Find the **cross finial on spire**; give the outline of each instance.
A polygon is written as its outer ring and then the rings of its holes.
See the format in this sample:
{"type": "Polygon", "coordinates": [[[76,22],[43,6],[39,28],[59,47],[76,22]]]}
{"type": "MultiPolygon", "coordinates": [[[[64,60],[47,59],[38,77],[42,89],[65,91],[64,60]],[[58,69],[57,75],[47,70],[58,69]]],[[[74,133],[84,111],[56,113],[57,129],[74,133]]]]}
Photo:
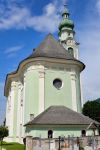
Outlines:
{"type": "Polygon", "coordinates": [[[66,2],[64,5],[65,9],[68,5],[66,2]]]}
{"type": "Polygon", "coordinates": [[[67,8],[68,4],[67,6],[67,3],[64,4],[64,9],[62,15],[63,17],[68,18],[69,14],[69,12],[67,8]]]}
{"type": "Polygon", "coordinates": [[[68,3],[65,3],[64,6],[64,10],[65,10],[69,11],[67,9],[68,3]]]}
{"type": "Polygon", "coordinates": [[[68,6],[68,2],[65,0],[64,3],[64,8],[67,8],[68,6]]]}

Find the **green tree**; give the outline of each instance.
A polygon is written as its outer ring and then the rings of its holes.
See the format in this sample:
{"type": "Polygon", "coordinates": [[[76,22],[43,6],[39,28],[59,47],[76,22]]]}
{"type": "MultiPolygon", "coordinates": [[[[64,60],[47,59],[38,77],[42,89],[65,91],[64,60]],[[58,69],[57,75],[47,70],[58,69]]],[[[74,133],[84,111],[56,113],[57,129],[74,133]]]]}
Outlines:
{"type": "Polygon", "coordinates": [[[85,116],[88,116],[93,119],[99,122],[100,122],[100,102],[96,101],[89,101],[85,103],[83,107],[82,111],[85,116]]]}
{"type": "Polygon", "coordinates": [[[2,150],[2,144],[4,137],[7,137],[9,132],[7,127],[3,126],[0,126],[0,135],[1,147],[2,150]]]}

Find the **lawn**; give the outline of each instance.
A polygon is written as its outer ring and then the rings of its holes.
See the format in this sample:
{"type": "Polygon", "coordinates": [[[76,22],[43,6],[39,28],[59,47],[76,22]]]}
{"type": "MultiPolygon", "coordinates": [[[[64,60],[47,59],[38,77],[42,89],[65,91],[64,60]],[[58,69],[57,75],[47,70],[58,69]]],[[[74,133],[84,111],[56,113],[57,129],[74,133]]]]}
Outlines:
{"type": "MultiPolygon", "coordinates": [[[[12,143],[3,142],[3,148],[5,148],[7,150],[24,150],[24,145],[18,143],[10,142],[12,143]]],[[[1,145],[1,144],[0,143],[0,145],[1,145]]]]}

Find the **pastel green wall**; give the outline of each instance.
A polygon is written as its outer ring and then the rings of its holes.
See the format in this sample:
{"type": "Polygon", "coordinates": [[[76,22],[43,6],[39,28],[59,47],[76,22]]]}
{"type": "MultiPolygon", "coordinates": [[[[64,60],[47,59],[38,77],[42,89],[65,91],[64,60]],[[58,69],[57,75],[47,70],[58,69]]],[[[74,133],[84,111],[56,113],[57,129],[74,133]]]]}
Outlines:
{"type": "MultiPolygon", "coordinates": [[[[48,136],[48,130],[53,130],[53,136],[54,138],[58,138],[60,136],[66,136],[67,138],[68,135],[77,137],[78,135],[78,137],[81,136],[81,130],[85,129],[81,127],[73,127],[75,126],[67,127],[58,127],[54,126],[56,127],[48,127],[50,128],[45,127],[33,128],[29,127],[31,128],[27,127],[26,130],[26,135],[32,136],[35,137],[47,138],[48,136]]],[[[93,133],[93,131],[92,130],[88,130],[87,134],[90,135],[94,134],[93,133]]]]}
{"type": "Polygon", "coordinates": [[[39,89],[38,91],[39,87],[39,78],[38,71],[34,70],[30,71],[29,70],[26,74],[26,80],[25,78],[26,83],[25,88],[25,103],[24,118],[24,123],[27,123],[30,119],[30,114],[33,114],[34,112],[35,117],[38,113],[39,105],[39,89]]]}
{"type": "Polygon", "coordinates": [[[18,103],[18,83],[16,83],[15,91],[14,98],[14,114],[13,118],[14,116],[13,121],[13,134],[14,138],[16,138],[17,132],[17,118],[18,116],[17,115],[18,111],[17,113],[18,103]]]}
{"type": "Polygon", "coordinates": [[[63,105],[67,107],[72,108],[72,99],[71,86],[71,82],[70,73],[68,72],[57,70],[52,70],[48,69],[47,71],[46,69],[45,78],[45,108],[48,108],[49,106],[56,105],[63,105]],[[59,90],[54,87],[53,84],[54,79],[57,79],[55,78],[61,79],[63,83],[63,87],[59,90]]]}

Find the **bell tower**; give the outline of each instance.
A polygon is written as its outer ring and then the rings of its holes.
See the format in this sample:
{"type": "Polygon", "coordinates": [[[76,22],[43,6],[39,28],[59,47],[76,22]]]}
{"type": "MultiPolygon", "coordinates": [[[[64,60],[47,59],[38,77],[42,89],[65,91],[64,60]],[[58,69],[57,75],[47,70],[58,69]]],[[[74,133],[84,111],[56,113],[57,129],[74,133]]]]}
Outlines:
{"type": "Polygon", "coordinates": [[[64,9],[62,13],[62,20],[59,25],[59,35],[58,33],[59,37],[59,40],[60,42],[63,46],[74,58],[78,59],[78,49],[79,43],[76,42],[75,37],[74,24],[72,20],[71,21],[69,17],[70,15],[70,14],[66,6],[67,5],[64,5],[64,9]]]}

